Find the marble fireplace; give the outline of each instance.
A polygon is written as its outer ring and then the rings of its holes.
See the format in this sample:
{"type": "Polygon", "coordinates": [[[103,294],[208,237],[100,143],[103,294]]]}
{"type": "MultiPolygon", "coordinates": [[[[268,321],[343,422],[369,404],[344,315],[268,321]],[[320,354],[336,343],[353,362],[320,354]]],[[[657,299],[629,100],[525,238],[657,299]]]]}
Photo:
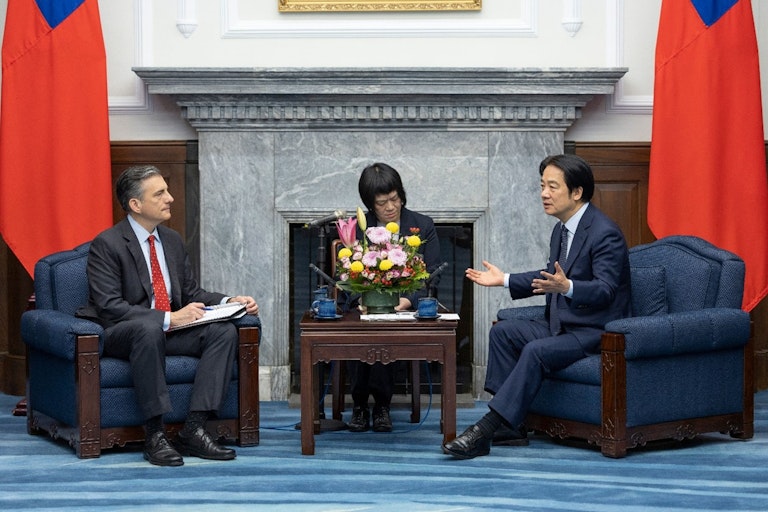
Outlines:
{"type": "MultiPolygon", "coordinates": [[[[473,261],[489,260],[507,271],[526,270],[541,265],[546,260],[549,232],[554,221],[543,213],[539,199],[538,163],[545,155],[563,152],[565,130],[580,116],[581,108],[598,95],[611,94],[626,68],[497,69],[493,68],[452,69],[432,68],[383,69],[313,68],[300,69],[202,68],[135,68],[151,94],[170,95],[199,135],[200,263],[204,287],[253,295],[259,301],[264,328],[260,354],[262,400],[287,400],[290,392],[289,279],[288,261],[290,224],[307,222],[341,208],[353,212],[358,205],[357,180],[361,169],[375,161],[387,162],[400,171],[406,187],[409,207],[432,216],[437,223],[472,223],[474,235],[473,261]]],[[[473,336],[472,395],[481,397],[487,356],[487,332],[498,308],[513,305],[504,290],[474,287],[474,312],[461,322],[470,322],[473,336]]],[[[518,305],[537,303],[541,299],[531,299],[518,305]]]]}

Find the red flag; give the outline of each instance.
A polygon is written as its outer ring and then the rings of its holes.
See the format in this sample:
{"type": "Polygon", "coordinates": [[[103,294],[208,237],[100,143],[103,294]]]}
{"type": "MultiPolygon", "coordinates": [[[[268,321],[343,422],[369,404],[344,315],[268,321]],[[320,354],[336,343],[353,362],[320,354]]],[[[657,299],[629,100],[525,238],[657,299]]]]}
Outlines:
{"type": "Polygon", "coordinates": [[[758,51],[750,0],[663,0],[657,41],[649,186],[648,223],[655,236],[659,238],[673,234],[696,235],[739,255],[746,263],[746,280],[742,307],[749,312],[768,294],[768,181],[762,117],[758,51]]]}
{"type": "Polygon", "coordinates": [[[112,224],[111,176],[106,61],[97,0],[9,0],[2,49],[2,109],[0,113],[0,234],[31,276],[37,260],[50,253],[71,248],[90,239],[112,224]]]}

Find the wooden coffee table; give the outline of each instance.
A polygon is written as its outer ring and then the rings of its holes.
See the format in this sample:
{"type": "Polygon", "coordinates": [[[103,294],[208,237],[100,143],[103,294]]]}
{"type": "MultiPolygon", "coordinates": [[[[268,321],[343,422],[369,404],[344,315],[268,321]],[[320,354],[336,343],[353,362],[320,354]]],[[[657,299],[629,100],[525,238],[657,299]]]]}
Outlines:
{"type": "Polygon", "coordinates": [[[422,360],[439,362],[442,366],[442,396],[440,425],[444,443],[456,438],[456,331],[458,320],[420,320],[362,321],[357,310],[345,314],[341,319],[327,320],[313,319],[307,311],[300,321],[301,365],[301,442],[303,455],[314,455],[315,447],[314,436],[320,429],[318,401],[319,395],[316,372],[316,363],[340,360],[357,360],[371,364],[378,362],[387,364],[400,360],[422,360]]]}

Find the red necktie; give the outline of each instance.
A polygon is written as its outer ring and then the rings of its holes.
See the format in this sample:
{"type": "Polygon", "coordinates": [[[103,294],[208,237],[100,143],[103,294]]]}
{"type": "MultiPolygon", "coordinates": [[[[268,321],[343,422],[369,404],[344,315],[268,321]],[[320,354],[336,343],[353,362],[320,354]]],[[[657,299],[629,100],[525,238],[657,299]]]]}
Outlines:
{"type": "Polygon", "coordinates": [[[170,311],[170,304],[165,283],[156,253],[154,242],[155,238],[154,235],[150,235],[149,238],[150,260],[153,290],[155,298],[155,309],[165,311],[170,311]]]}

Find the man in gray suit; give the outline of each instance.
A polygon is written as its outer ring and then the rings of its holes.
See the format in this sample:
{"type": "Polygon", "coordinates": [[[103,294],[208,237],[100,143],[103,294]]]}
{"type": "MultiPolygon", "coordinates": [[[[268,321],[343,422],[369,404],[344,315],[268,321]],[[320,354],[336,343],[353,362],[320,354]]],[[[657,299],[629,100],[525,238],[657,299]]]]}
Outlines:
{"type": "Polygon", "coordinates": [[[145,418],[146,437],[144,456],[150,463],[163,466],[183,465],[182,453],[209,459],[228,460],[235,458],[235,451],[219,445],[205,430],[205,422],[222,404],[231,375],[238,339],[236,328],[231,322],[218,322],[177,330],[170,329],[202,318],[207,306],[237,301],[246,304],[247,314],[258,315],[258,306],[251,296],[230,296],[201,289],[195,280],[183,242],[179,234],[161,223],[170,219],[173,199],[158,169],[152,165],[127,168],[116,181],[116,195],[127,216],[124,220],[98,235],[91,244],[88,259],[89,302],[77,315],[94,320],[104,327],[104,355],[130,360],[138,403],[145,418]],[[166,439],[162,416],[172,410],[165,378],[165,355],[191,355],[200,359],[193,387],[190,408],[185,424],[178,436],[178,450],[166,439]]]}
{"type": "Polygon", "coordinates": [[[545,294],[547,307],[545,320],[502,320],[492,327],[489,338],[489,354],[485,390],[494,395],[489,404],[489,412],[457,438],[443,445],[444,452],[462,460],[489,454],[491,445],[527,445],[528,441],[523,422],[546,374],[560,370],[590,354],[599,352],[601,334],[606,323],[628,315],[630,300],[630,272],[627,244],[619,227],[596,207],[589,202],[594,192],[594,180],[591,167],[576,155],[556,155],[545,158],[540,164],[541,196],[545,212],[559,220],[551,235],[549,261],[545,269],[508,275],[484,260],[485,272],[467,268],[466,276],[475,283],[485,286],[506,286],[513,299],[545,294]]]}

